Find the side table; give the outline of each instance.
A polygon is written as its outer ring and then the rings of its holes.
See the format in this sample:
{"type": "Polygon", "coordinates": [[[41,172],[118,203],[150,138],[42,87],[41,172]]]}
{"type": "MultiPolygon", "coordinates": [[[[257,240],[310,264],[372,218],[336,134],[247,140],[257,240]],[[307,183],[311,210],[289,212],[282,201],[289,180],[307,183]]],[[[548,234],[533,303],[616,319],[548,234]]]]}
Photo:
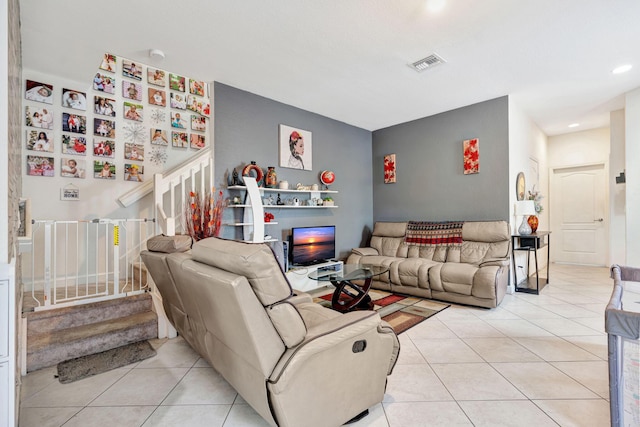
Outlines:
{"type": "Polygon", "coordinates": [[[523,235],[515,234],[511,236],[513,276],[516,292],[521,292],[535,294],[539,294],[542,289],[549,283],[550,237],[551,231],[538,231],[529,235],[523,235]],[[517,283],[517,273],[515,254],[518,252],[526,252],[527,263],[526,274],[525,278],[517,283]],[[540,273],[538,261],[538,251],[547,246],[547,258],[546,273],[545,277],[540,277],[540,273]],[[531,275],[530,264],[530,253],[533,252],[535,263],[535,275],[531,275]]]}

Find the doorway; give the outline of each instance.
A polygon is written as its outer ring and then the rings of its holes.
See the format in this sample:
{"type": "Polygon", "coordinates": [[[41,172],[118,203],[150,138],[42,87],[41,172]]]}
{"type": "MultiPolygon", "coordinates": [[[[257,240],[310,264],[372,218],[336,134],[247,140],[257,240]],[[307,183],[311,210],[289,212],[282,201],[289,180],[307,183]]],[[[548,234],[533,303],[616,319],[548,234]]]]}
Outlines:
{"type": "Polygon", "coordinates": [[[606,266],[609,242],[608,219],[608,188],[606,184],[607,171],[604,163],[578,166],[553,168],[550,177],[550,220],[554,243],[551,247],[551,262],[597,266],[606,266]]]}

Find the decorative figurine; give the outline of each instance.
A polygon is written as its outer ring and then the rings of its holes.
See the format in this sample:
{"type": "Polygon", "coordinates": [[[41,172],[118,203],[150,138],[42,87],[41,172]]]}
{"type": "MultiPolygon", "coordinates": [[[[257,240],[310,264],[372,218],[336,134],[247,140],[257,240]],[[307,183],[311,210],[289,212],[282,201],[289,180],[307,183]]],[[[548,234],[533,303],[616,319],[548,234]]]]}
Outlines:
{"type": "Polygon", "coordinates": [[[232,185],[244,185],[244,184],[240,178],[238,172],[236,168],[234,168],[232,175],[232,185]]]}
{"type": "Polygon", "coordinates": [[[276,205],[284,205],[284,201],[283,203],[280,196],[280,192],[279,194],[278,192],[277,197],[276,205]]]}

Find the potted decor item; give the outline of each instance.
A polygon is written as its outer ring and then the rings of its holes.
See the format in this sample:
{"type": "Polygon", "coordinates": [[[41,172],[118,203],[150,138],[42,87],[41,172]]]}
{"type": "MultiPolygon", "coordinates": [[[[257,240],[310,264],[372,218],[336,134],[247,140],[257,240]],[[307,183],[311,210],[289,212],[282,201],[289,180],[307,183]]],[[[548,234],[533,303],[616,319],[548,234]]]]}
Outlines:
{"type": "Polygon", "coordinates": [[[185,199],[184,210],[184,230],[188,234],[196,241],[209,237],[216,237],[219,235],[224,207],[222,191],[218,192],[216,198],[216,192],[214,187],[208,194],[201,195],[196,191],[190,191],[185,199]]]}
{"type": "Polygon", "coordinates": [[[528,223],[532,230],[532,233],[535,233],[537,229],[539,224],[539,220],[538,216],[543,210],[543,208],[539,201],[543,198],[539,191],[535,190],[535,186],[533,186],[532,190],[528,191],[527,200],[533,200],[535,207],[536,215],[530,215],[527,220],[528,223]]]}
{"type": "Polygon", "coordinates": [[[323,200],[323,206],[334,206],[334,200],[330,197],[325,197],[323,200]]]}

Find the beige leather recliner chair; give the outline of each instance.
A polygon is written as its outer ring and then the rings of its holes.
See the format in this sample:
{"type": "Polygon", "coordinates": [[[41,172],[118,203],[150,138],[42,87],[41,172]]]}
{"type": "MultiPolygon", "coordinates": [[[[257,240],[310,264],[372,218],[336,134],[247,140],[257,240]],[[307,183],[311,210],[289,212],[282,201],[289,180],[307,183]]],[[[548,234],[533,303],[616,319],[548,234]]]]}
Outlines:
{"type": "Polygon", "coordinates": [[[297,427],[304,426],[328,427],[341,425],[383,400],[387,377],[395,365],[399,351],[399,342],[393,330],[373,311],[359,311],[342,314],[314,303],[307,293],[295,296],[269,245],[208,238],[195,243],[190,253],[166,253],[143,251],[142,258],[163,299],[163,305],[170,321],[187,342],[222,375],[257,412],[272,425],[297,427]]]}

